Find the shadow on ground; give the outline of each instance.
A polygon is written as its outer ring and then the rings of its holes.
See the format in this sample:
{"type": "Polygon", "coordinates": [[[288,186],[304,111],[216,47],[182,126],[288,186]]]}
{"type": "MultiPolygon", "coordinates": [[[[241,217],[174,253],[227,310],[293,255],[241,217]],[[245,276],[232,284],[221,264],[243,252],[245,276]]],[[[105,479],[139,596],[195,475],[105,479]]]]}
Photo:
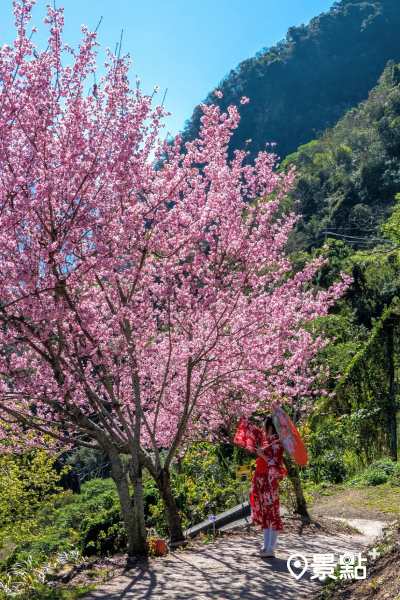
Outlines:
{"type": "Polygon", "coordinates": [[[290,555],[297,553],[303,553],[311,564],[314,553],[334,553],[337,561],[339,554],[357,552],[371,540],[364,536],[297,536],[289,534],[279,538],[275,559],[261,559],[250,554],[257,550],[257,541],[253,538],[226,538],[195,548],[176,552],[165,557],[140,564],[126,574],[103,585],[85,598],[92,600],[141,600],[150,599],[171,600],[298,600],[307,598],[317,591],[317,586],[322,585],[316,580],[311,580],[312,572],[311,567],[298,582],[287,570],[287,560],[290,555]]]}

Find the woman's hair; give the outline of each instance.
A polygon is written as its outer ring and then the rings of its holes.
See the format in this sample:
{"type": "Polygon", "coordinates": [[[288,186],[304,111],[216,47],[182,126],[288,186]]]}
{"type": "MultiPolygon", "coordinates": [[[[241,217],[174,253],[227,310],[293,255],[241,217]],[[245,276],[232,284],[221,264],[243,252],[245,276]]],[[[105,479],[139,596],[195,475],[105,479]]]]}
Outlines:
{"type": "Polygon", "coordinates": [[[264,424],[265,422],[266,431],[268,431],[268,429],[271,425],[272,427],[272,434],[276,434],[277,432],[271,416],[269,416],[265,419],[264,424]]]}

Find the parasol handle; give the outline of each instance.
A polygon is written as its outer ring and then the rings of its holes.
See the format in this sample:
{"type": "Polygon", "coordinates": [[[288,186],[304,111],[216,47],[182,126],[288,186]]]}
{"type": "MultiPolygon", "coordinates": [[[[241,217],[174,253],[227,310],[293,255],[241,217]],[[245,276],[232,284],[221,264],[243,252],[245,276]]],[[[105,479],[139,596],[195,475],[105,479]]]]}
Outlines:
{"type": "Polygon", "coordinates": [[[260,449],[265,450],[273,446],[275,442],[272,442],[263,447],[261,446],[259,446],[260,449]]]}

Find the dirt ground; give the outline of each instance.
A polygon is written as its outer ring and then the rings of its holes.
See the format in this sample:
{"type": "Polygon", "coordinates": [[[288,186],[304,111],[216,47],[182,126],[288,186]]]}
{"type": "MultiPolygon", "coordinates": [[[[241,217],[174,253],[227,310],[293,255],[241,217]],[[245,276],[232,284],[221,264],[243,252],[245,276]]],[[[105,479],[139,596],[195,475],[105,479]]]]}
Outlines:
{"type": "Polygon", "coordinates": [[[377,545],[382,554],[371,565],[367,565],[367,576],[365,580],[353,581],[342,581],[332,586],[327,586],[322,593],[318,593],[312,600],[352,600],[356,598],[359,600],[368,600],[371,598],[378,600],[400,600],[400,521],[396,521],[387,529],[374,545],[377,545]]]}
{"type": "MultiPolygon", "coordinates": [[[[335,535],[337,534],[352,535],[360,533],[346,522],[340,520],[336,521],[322,517],[308,519],[296,517],[282,517],[282,521],[284,529],[281,535],[291,534],[304,535],[335,535]]],[[[249,526],[243,526],[232,528],[223,534],[229,537],[237,535],[242,536],[250,535],[259,538],[260,536],[260,528],[252,524],[249,526]]],[[[201,544],[201,541],[196,542],[201,544]]],[[[193,542],[196,543],[194,539],[193,542]]]]}
{"type": "Polygon", "coordinates": [[[378,487],[358,488],[354,487],[342,488],[331,488],[330,495],[316,495],[311,504],[310,514],[317,520],[320,516],[329,517],[327,516],[346,519],[355,519],[359,518],[386,521],[393,521],[397,519],[400,512],[400,488],[391,488],[382,486],[378,487]]]}

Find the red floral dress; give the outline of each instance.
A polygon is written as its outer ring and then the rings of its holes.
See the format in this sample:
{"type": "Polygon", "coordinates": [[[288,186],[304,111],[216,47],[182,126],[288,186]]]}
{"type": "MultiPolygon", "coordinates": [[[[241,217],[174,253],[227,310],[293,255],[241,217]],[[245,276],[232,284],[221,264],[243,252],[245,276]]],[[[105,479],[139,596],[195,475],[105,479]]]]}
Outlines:
{"type": "Polygon", "coordinates": [[[277,434],[271,435],[268,439],[263,432],[246,418],[242,418],[234,442],[247,448],[250,452],[254,452],[257,445],[263,449],[268,459],[267,463],[262,457],[258,457],[252,481],[250,500],[250,505],[252,509],[252,518],[253,522],[260,525],[262,529],[271,528],[276,531],[283,531],[279,507],[279,482],[287,475],[287,471],[281,466],[284,452],[284,447],[277,434]]]}

